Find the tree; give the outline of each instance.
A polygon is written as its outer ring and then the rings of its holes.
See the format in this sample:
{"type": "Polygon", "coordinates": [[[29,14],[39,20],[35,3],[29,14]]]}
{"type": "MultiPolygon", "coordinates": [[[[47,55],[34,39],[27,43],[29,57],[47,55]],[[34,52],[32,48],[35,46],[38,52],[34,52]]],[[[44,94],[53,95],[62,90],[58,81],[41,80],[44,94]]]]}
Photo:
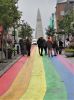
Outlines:
{"type": "Polygon", "coordinates": [[[64,30],[65,32],[65,33],[69,34],[68,33],[72,32],[71,25],[72,22],[74,22],[74,11],[71,11],[69,14],[65,15],[63,19],[59,21],[59,28],[60,30],[64,30]]]}
{"type": "Polygon", "coordinates": [[[32,37],[32,30],[31,26],[27,23],[25,23],[21,25],[21,30],[19,36],[23,38],[30,37],[32,37]]]}
{"type": "Polygon", "coordinates": [[[4,52],[7,52],[7,48],[8,49],[6,44],[7,42],[7,35],[4,34],[4,33],[8,33],[8,31],[9,27],[13,27],[15,23],[17,23],[21,16],[21,12],[19,10],[18,12],[18,7],[16,5],[18,1],[19,0],[0,0],[0,26],[1,24],[3,28],[3,32],[2,31],[3,35],[2,37],[1,40],[2,41],[1,44],[2,54],[3,52],[4,47],[6,51],[4,52]],[[5,40],[4,40],[3,41],[3,36],[5,37],[5,40]],[[5,41],[5,43],[3,42],[5,41]]]}
{"type": "Polygon", "coordinates": [[[49,26],[48,25],[48,29],[46,31],[46,35],[49,36],[54,34],[55,32],[55,30],[49,26]]]}
{"type": "Polygon", "coordinates": [[[18,21],[19,18],[20,20],[21,14],[20,10],[19,12],[17,6],[16,5],[18,1],[19,0],[0,0],[0,24],[2,24],[4,28],[4,30],[7,30],[11,25],[12,27],[14,23],[18,21]]]}

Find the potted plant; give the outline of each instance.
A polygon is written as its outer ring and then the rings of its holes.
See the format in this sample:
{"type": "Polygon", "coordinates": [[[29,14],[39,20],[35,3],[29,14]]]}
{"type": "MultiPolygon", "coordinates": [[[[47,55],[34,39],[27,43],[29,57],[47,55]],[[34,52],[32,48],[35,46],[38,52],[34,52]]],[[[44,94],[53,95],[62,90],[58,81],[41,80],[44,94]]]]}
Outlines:
{"type": "Polygon", "coordinates": [[[65,50],[65,54],[67,57],[71,57],[74,56],[74,49],[66,48],[65,50]]]}

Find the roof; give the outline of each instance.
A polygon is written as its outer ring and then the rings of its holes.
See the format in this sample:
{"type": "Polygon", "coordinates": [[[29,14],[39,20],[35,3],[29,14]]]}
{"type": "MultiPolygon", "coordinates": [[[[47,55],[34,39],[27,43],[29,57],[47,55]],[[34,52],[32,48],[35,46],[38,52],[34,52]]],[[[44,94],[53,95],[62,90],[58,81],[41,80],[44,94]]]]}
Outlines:
{"type": "Polygon", "coordinates": [[[67,0],[57,0],[57,3],[62,3],[67,2],[67,0]]]}
{"type": "Polygon", "coordinates": [[[70,2],[74,2],[74,0],[57,0],[57,3],[61,3],[70,2]]]}

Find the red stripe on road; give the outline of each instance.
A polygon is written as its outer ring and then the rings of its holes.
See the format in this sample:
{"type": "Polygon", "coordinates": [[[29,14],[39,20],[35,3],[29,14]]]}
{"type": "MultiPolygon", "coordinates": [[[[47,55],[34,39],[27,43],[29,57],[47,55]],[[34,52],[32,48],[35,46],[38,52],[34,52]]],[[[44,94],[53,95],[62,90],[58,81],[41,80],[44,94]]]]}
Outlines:
{"type": "Polygon", "coordinates": [[[74,64],[72,63],[68,60],[60,55],[57,56],[57,58],[69,69],[74,75],[74,64]]]}
{"type": "Polygon", "coordinates": [[[1,78],[0,76],[0,97],[2,95],[9,89],[13,82],[20,70],[23,66],[25,62],[27,59],[27,57],[23,57],[20,59],[13,65],[11,67],[1,78]]]}

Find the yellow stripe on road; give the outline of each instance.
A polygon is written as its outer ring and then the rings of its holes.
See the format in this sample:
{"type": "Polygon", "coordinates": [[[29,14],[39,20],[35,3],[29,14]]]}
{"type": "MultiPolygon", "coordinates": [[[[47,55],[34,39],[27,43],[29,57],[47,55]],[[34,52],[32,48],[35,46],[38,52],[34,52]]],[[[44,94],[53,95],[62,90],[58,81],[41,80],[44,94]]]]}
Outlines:
{"type": "Polygon", "coordinates": [[[43,66],[42,59],[38,54],[37,52],[39,51],[36,51],[34,61],[32,73],[32,75],[29,86],[26,92],[22,97],[20,100],[43,100],[46,90],[46,83],[45,78],[45,74],[43,66]]]}

